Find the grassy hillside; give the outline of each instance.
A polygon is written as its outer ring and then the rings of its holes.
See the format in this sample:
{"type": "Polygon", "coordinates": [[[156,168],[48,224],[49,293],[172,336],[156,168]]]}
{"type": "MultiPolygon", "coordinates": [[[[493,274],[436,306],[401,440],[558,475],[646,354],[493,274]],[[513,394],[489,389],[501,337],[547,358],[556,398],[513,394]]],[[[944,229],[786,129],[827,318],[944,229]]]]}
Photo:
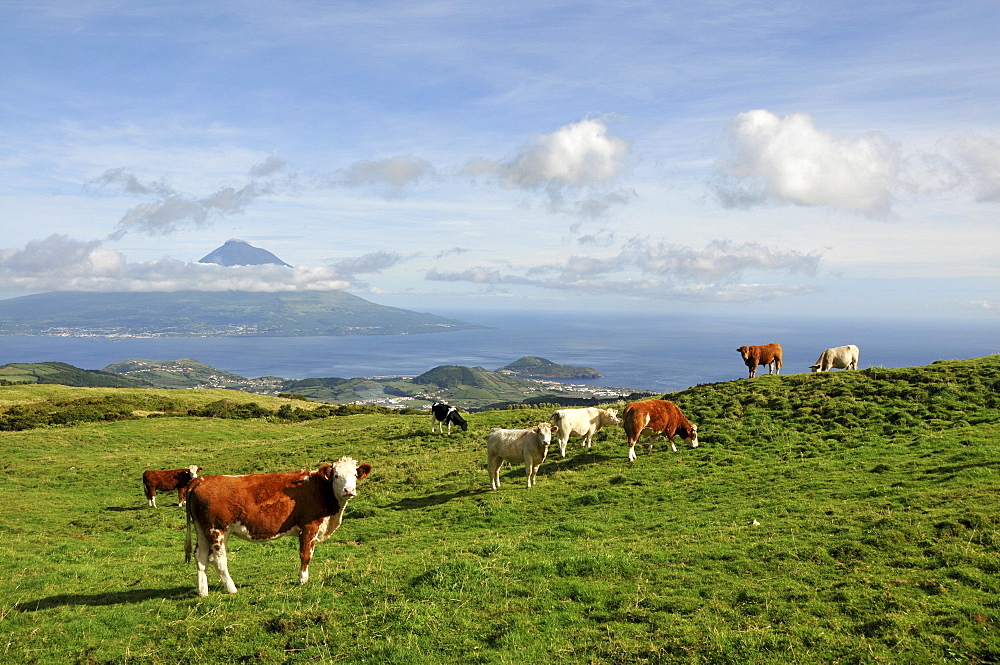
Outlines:
{"type": "MultiPolygon", "coordinates": [[[[992,663],[1000,660],[1000,496],[1000,356],[914,368],[771,377],[701,386],[670,396],[698,423],[702,447],[671,452],[664,442],[629,464],[621,430],[602,431],[591,454],[571,444],[569,458],[545,461],[536,488],[525,490],[523,466],[501,471],[502,489],[491,492],[485,470],[484,434],[493,426],[527,426],[548,418],[548,408],[471,413],[468,433],[432,435],[427,415],[365,414],[305,421],[170,416],[0,433],[0,499],[5,507],[0,537],[0,621],[7,637],[0,652],[11,663],[165,663],[314,662],[328,663],[992,663]],[[296,542],[234,543],[229,566],[240,593],[228,597],[212,575],[209,598],[195,597],[195,567],[183,563],[183,512],[164,498],[159,509],[146,509],[139,481],[141,470],[199,464],[210,474],[309,468],[345,453],[373,465],[338,532],[315,551],[309,584],[298,586],[296,542]]],[[[26,403],[35,389],[59,400],[51,386],[0,387],[0,405],[26,403]]],[[[187,395],[210,404],[220,391],[151,391],[187,395]]]]}
{"type": "Polygon", "coordinates": [[[12,363],[0,366],[0,381],[11,383],[31,383],[54,384],[99,387],[152,387],[149,383],[140,379],[125,377],[109,372],[94,370],[84,370],[62,362],[46,362],[42,363],[12,363]]]}

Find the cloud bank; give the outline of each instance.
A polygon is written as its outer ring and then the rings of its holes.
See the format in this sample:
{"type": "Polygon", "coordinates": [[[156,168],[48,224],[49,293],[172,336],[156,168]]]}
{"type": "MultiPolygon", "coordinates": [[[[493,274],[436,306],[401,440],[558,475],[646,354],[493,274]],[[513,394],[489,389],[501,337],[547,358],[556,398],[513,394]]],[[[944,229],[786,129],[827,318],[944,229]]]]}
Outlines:
{"type": "Polygon", "coordinates": [[[793,251],[777,251],[755,243],[737,244],[725,241],[712,242],[702,250],[634,237],[622,246],[617,254],[603,258],[572,256],[560,263],[542,265],[521,269],[521,275],[511,268],[506,272],[496,268],[476,267],[450,272],[433,269],[427,272],[426,279],[432,281],[465,282],[491,287],[520,285],[554,290],[610,294],[663,299],[705,300],[736,302],[770,299],[815,290],[805,285],[742,283],[743,274],[751,272],[780,272],[812,276],[816,274],[821,257],[816,253],[804,254],[793,251]]]}
{"type": "Polygon", "coordinates": [[[268,265],[227,267],[215,264],[189,263],[172,260],[160,260],[130,264],[120,252],[102,248],[102,241],[81,241],[57,234],[43,240],[31,241],[22,249],[0,249],[0,290],[51,291],[147,292],[192,290],[199,291],[225,291],[229,290],[274,292],[316,290],[340,290],[352,286],[353,273],[375,272],[393,263],[392,257],[361,258],[342,262],[344,266],[318,267],[268,265]]]}

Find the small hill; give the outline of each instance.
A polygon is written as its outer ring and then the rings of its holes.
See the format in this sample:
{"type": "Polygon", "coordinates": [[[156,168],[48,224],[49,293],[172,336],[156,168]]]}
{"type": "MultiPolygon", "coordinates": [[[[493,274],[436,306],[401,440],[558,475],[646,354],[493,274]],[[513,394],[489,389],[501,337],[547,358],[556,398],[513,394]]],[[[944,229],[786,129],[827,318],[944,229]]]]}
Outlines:
{"type": "Polygon", "coordinates": [[[123,377],[115,373],[95,370],[84,370],[62,362],[45,362],[41,363],[12,363],[0,367],[0,380],[9,383],[22,383],[55,384],[80,387],[150,387],[152,384],[137,378],[123,377]]]}
{"type": "Polygon", "coordinates": [[[531,356],[526,356],[499,369],[498,372],[508,372],[520,376],[532,378],[567,379],[575,378],[580,379],[601,378],[602,374],[595,369],[588,367],[580,367],[557,364],[547,359],[531,356]]]}

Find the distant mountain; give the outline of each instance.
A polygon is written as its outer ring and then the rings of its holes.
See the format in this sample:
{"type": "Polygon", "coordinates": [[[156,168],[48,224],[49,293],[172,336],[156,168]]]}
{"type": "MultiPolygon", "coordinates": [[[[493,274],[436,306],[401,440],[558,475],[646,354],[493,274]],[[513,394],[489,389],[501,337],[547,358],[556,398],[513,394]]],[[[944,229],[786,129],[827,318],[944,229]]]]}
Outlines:
{"type": "Polygon", "coordinates": [[[595,369],[588,367],[583,367],[560,365],[543,358],[531,356],[526,356],[499,369],[498,372],[508,372],[520,376],[532,378],[544,378],[557,379],[578,378],[582,379],[589,378],[601,378],[602,374],[595,369]]]}
{"type": "Polygon", "coordinates": [[[244,241],[234,239],[228,241],[201,259],[199,263],[210,263],[225,266],[258,265],[271,264],[292,267],[267,250],[255,247],[244,241]]]}
{"type": "Polygon", "coordinates": [[[0,335],[110,336],[117,337],[252,336],[326,336],[412,334],[483,328],[479,325],[377,304],[341,291],[289,292],[274,293],[234,291],[220,292],[184,291],[178,292],[128,293],[53,292],[0,300],[0,335]]]}

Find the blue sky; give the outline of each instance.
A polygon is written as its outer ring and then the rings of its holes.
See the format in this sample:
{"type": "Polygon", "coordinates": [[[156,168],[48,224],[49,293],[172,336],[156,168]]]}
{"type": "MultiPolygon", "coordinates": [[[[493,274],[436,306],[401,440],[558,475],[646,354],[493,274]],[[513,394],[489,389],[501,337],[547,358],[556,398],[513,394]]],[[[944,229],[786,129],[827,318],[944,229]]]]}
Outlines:
{"type": "Polygon", "coordinates": [[[427,311],[445,308],[653,309],[666,312],[786,314],[816,313],[1000,319],[1000,6],[995,2],[607,2],[511,1],[488,7],[466,2],[179,2],[7,0],[0,9],[0,296],[54,290],[343,289],[377,302],[427,311]],[[222,268],[196,261],[233,237],[270,250],[293,268],[222,268]]]}

